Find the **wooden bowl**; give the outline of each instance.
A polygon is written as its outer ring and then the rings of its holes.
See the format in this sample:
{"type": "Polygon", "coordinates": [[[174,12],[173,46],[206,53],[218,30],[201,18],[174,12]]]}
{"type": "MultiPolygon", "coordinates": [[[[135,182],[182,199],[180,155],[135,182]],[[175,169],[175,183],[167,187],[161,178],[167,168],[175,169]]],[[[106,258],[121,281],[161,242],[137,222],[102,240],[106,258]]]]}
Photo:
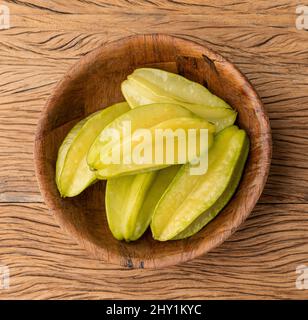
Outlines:
{"type": "Polygon", "coordinates": [[[271,153],[271,138],[269,121],[260,99],[248,80],[243,76],[237,68],[217,53],[200,44],[180,38],[158,34],[152,35],[139,35],[108,43],[84,57],[68,72],[56,88],[43,111],[38,124],[35,141],[35,158],[36,172],[41,192],[48,207],[54,214],[61,227],[74,237],[79,243],[97,258],[107,262],[131,268],[159,268],[183,262],[204,254],[220,244],[233,233],[247,217],[254,207],[264,187],[269,172],[271,153]],[[156,67],[181,74],[208,87],[212,92],[225,100],[238,111],[238,124],[248,132],[251,143],[251,149],[241,183],[234,197],[219,215],[195,236],[185,240],[162,242],[153,240],[149,230],[139,241],[128,243],[114,239],[107,225],[104,200],[106,182],[102,181],[87,189],[78,197],[61,199],[55,183],[55,167],[58,149],[69,130],[81,119],[93,112],[125,99],[120,92],[120,83],[137,67],[156,67]]]}

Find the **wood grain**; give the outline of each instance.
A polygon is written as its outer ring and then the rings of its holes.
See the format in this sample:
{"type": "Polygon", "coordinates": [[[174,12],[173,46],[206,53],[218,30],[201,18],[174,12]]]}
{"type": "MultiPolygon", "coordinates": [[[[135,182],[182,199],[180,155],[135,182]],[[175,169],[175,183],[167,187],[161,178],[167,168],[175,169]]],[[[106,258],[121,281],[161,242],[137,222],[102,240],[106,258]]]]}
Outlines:
{"type": "MultiPolygon", "coordinates": [[[[286,231],[272,233],[272,228],[267,228],[267,248],[254,240],[263,229],[263,220],[256,220],[247,232],[255,232],[248,245],[254,253],[249,261],[240,258],[240,252],[235,258],[233,251],[240,243],[228,242],[217,251],[188,264],[184,273],[164,271],[162,276],[156,273],[155,280],[151,285],[151,275],[146,279],[150,286],[147,297],[184,297],[189,288],[188,296],[206,298],[220,297],[239,298],[255,297],[290,298],[300,297],[307,298],[307,292],[294,289],[295,265],[308,262],[307,248],[301,240],[306,238],[299,232],[305,223],[306,205],[308,201],[307,146],[308,62],[307,47],[308,33],[295,28],[295,8],[301,1],[279,0],[272,2],[266,0],[250,1],[223,0],[214,2],[205,0],[165,1],[112,1],[111,5],[103,1],[70,1],[15,0],[2,2],[11,8],[12,29],[0,31],[0,200],[3,204],[0,210],[0,220],[5,211],[14,218],[12,213],[20,212],[22,216],[28,215],[30,227],[37,231],[48,228],[30,221],[40,213],[41,218],[49,215],[44,205],[33,203],[42,201],[35,179],[32,154],[35,128],[42,108],[56,83],[78,58],[102,44],[128,35],[149,32],[164,32],[198,40],[221,53],[239,67],[257,89],[270,116],[273,136],[273,160],[269,179],[256,213],[273,220],[272,226],[279,228],[281,218],[286,231]],[[212,264],[219,260],[220,272],[216,272],[214,267],[210,268],[207,262],[210,256],[212,264]],[[257,257],[259,249],[262,254],[266,251],[267,263],[262,263],[257,257]],[[172,288],[166,285],[167,274],[172,280],[172,288]],[[274,242],[279,254],[271,251],[270,247],[274,242]],[[270,278],[276,283],[272,289],[270,278]],[[180,283],[187,277],[182,289],[180,283]],[[201,280],[202,286],[198,289],[201,280]]],[[[55,277],[61,277],[61,270],[75,267],[68,252],[77,246],[60,232],[68,244],[65,254],[60,248],[49,258],[46,248],[58,242],[51,236],[41,238],[48,243],[36,251],[37,242],[22,232],[28,229],[26,221],[17,219],[20,226],[17,230],[25,249],[14,247],[15,238],[7,235],[4,239],[13,238],[6,250],[0,248],[0,259],[14,268],[16,276],[11,279],[18,282],[21,292],[14,287],[11,292],[0,292],[0,297],[86,297],[96,298],[118,296],[126,297],[134,291],[135,296],[142,297],[134,283],[127,284],[120,293],[113,285],[113,293],[107,292],[106,282],[97,282],[92,293],[93,278],[104,279],[119,284],[119,280],[115,275],[118,271],[93,261],[85,256],[83,267],[69,275],[65,281],[55,277]],[[78,291],[80,273],[84,267],[83,284],[78,291]],[[33,251],[35,258],[27,256],[27,251],[33,251]],[[57,265],[57,258],[63,266],[57,265]],[[49,266],[45,271],[44,264],[49,266]]],[[[139,283],[147,283],[141,281],[142,275],[133,271],[123,271],[121,275],[139,276],[139,283]]],[[[13,222],[5,222],[1,227],[0,232],[14,227],[13,222]]],[[[245,230],[248,220],[243,231],[236,232],[235,237],[239,237],[245,230]]],[[[245,247],[245,237],[241,241],[241,248],[245,247]]],[[[50,217],[49,223],[56,225],[50,217]]]]}
{"type": "MultiPolygon", "coordinates": [[[[190,39],[200,40],[229,58],[244,72],[255,86],[264,102],[270,117],[274,136],[277,140],[270,179],[261,201],[275,203],[297,203],[306,202],[308,198],[308,179],[306,173],[307,152],[301,152],[306,146],[306,126],[308,114],[306,109],[308,81],[307,33],[294,30],[294,17],[289,16],[287,25],[279,20],[279,16],[271,14],[264,23],[274,24],[283,23],[281,30],[265,30],[264,26],[249,26],[249,19],[244,15],[237,20],[243,25],[229,30],[222,27],[210,28],[210,32],[204,31],[209,23],[207,16],[193,14],[193,19],[188,15],[144,16],[138,17],[138,24],[135,16],[109,15],[95,15],[97,26],[94,32],[89,30],[89,20],[94,19],[86,15],[71,16],[68,23],[62,24],[63,16],[56,14],[45,16],[13,16],[13,22],[19,27],[1,31],[0,63],[2,76],[0,80],[1,104],[1,126],[5,149],[1,155],[5,168],[0,174],[4,182],[0,186],[0,201],[42,201],[32,171],[32,138],[41,108],[55,85],[69,67],[80,57],[105,42],[140,31],[139,25],[143,26],[142,31],[152,32],[166,31],[176,35],[185,35],[190,39]],[[27,126],[23,133],[24,144],[18,150],[27,160],[22,167],[18,165],[21,161],[15,158],[17,146],[10,143],[18,137],[21,123],[27,126]],[[296,158],[296,168],[290,159],[288,150],[299,154],[296,158]],[[19,122],[9,114],[8,110],[14,110],[19,122]],[[17,164],[12,172],[12,163],[7,162],[8,157],[17,164]],[[164,24],[156,26],[157,19],[163,19],[164,24]],[[196,30],[189,30],[191,25],[197,25],[196,30]],[[30,187],[25,183],[26,179],[32,181],[30,187]],[[287,183],[281,183],[281,174],[287,183]]],[[[215,18],[219,21],[218,9],[215,18]]]]}
{"type": "Polygon", "coordinates": [[[295,283],[297,275],[295,271],[298,265],[307,263],[308,239],[308,222],[305,217],[308,213],[308,205],[259,205],[240,230],[221,246],[202,258],[175,267],[159,270],[125,270],[101,263],[91,257],[62,232],[51,214],[43,204],[30,203],[26,204],[1,204],[0,229],[0,238],[1,262],[9,265],[11,274],[11,286],[9,290],[0,291],[0,298],[45,299],[49,298],[74,299],[78,298],[101,299],[107,298],[148,299],[211,299],[215,298],[270,299],[287,298],[308,299],[308,291],[296,289],[295,283]]]}
{"type": "Polygon", "coordinates": [[[71,0],[70,2],[53,0],[49,1],[35,0],[4,0],[3,2],[9,4],[12,10],[13,14],[26,14],[30,15],[39,14],[104,14],[116,13],[127,14],[128,10],[135,14],[153,14],[161,13],[168,14],[170,13],[209,14],[225,11],[230,14],[240,13],[240,14],[258,11],[261,14],[271,15],[277,13],[288,15],[293,8],[293,4],[297,1],[282,1],[270,3],[266,0],[262,0],[255,3],[248,1],[225,0],[217,3],[211,1],[195,0],[153,0],[149,1],[135,0],[115,0],[111,1],[87,0],[71,0]]]}

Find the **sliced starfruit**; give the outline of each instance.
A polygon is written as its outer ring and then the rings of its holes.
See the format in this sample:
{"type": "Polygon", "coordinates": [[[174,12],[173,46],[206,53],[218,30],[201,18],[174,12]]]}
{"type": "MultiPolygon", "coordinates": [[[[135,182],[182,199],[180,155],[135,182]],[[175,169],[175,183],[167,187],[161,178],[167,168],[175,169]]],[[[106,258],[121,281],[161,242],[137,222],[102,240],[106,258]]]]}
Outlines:
{"type": "Polygon", "coordinates": [[[151,105],[141,106],[128,112],[115,120],[106,127],[97,138],[89,151],[87,160],[90,167],[96,171],[96,176],[100,179],[108,179],[124,175],[142,173],[149,171],[156,170],[174,164],[185,163],[193,160],[194,154],[198,157],[206,152],[212,143],[215,130],[215,126],[203,119],[198,117],[186,109],[180,106],[172,104],[159,104],[155,106],[151,105]],[[189,133],[191,129],[196,130],[196,149],[192,148],[185,148],[186,154],[179,146],[180,139],[176,139],[173,145],[169,146],[164,138],[159,141],[155,138],[158,131],[168,136],[169,132],[179,134],[179,137],[184,139],[186,147],[189,142],[189,133]],[[126,135],[124,131],[125,123],[130,123],[130,133],[126,135]],[[119,132],[117,139],[110,137],[110,132],[119,132]],[[205,128],[207,132],[206,140],[202,138],[201,132],[205,128]],[[149,129],[145,132],[148,139],[144,139],[144,130],[138,131],[136,129],[149,129]],[[158,153],[159,149],[163,151],[158,153]]]}
{"type": "Polygon", "coordinates": [[[76,124],[67,135],[58,151],[58,156],[56,166],[56,183],[59,191],[62,197],[72,197],[78,195],[86,188],[96,180],[95,173],[89,169],[86,160],[87,153],[91,145],[103,128],[116,118],[130,109],[126,102],[122,102],[90,115],[76,124]]]}
{"type": "Polygon", "coordinates": [[[186,238],[192,236],[198,232],[207,224],[213,219],[214,219],[219,212],[224,208],[231,198],[235,192],[238,185],[240,181],[249,150],[249,140],[245,138],[245,140],[241,153],[240,157],[233,172],[231,180],[229,184],[225,190],[215,203],[208,209],[204,212],[184,230],[177,235],[173,240],[177,240],[186,238]]]}
{"type": "Polygon", "coordinates": [[[111,231],[115,238],[119,240],[134,241],[140,238],[146,230],[150,223],[153,212],[156,204],[163,193],[172,180],[180,166],[171,166],[159,171],[154,171],[142,174],[125,176],[108,180],[107,183],[105,199],[108,224],[111,231]]]}
{"type": "Polygon", "coordinates": [[[152,172],[135,175],[131,175],[108,180],[107,183],[105,199],[108,224],[111,231],[114,237],[119,240],[129,240],[132,233],[136,231],[136,219],[145,196],[158,171],[154,171],[152,172]]]}
{"type": "Polygon", "coordinates": [[[130,241],[136,240],[143,234],[149,225],[156,206],[159,200],[176,175],[182,165],[174,165],[158,171],[153,183],[147,193],[145,198],[136,218],[134,233],[133,231],[129,237],[130,241]]]}
{"type": "Polygon", "coordinates": [[[101,132],[92,145],[88,153],[87,160],[90,167],[94,170],[97,170],[105,166],[104,165],[99,157],[104,154],[100,151],[104,148],[104,150],[113,148],[119,141],[111,139],[107,133],[113,130],[120,133],[120,142],[123,141],[125,134],[130,134],[122,131],[125,126],[132,132],[140,128],[149,128],[160,123],[165,120],[177,117],[183,117],[190,116],[191,112],[179,106],[172,104],[157,104],[154,109],[150,106],[144,106],[130,111],[117,118],[111,123],[101,132]]]}
{"type": "MultiPolygon", "coordinates": [[[[215,141],[209,152],[208,171],[202,175],[190,175],[190,164],[183,165],[156,206],[152,219],[151,226],[153,237],[158,240],[163,241],[174,239],[184,231],[184,236],[186,236],[185,229],[189,227],[196,219],[200,218],[203,227],[204,221],[200,216],[214,205],[226,191],[232,179],[240,161],[245,162],[246,154],[245,148],[248,148],[249,140],[244,130],[240,130],[234,125],[223,130],[216,136],[215,141]]],[[[194,231],[199,229],[200,225],[193,227],[194,231]]],[[[187,234],[191,235],[193,231],[189,230],[187,234]]]]}
{"type": "MultiPolygon", "coordinates": [[[[156,88],[153,84],[133,73],[132,75],[128,76],[128,79],[123,82],[121,86],[122,93],[132,109],[142,105],[160,103],[162,102],[178,104],[186,108],[194,113],[210,122],[214,123],[216,127],[216,132],[218,132],[229,126],[233,125],[236,119],[237,113],[227,105],[223,106],[219,102],[218,107],[210,105],[209,106],[205,100],[202,104],[191,103],[173,97],[163,91],[158,87],[156,88]]],[[[157,70],[155,69],[137,69],[135,72],[139,70],[157,70]]],[[[176,77],[181,77],[177,75],[173,75],[176,77]]],[[[202,87],[200,84],[195,84],[197,85],[202,87]]],[[[166,72],[167,76],[170,73],[166,72]]],[[[189,80],[183,78],[187,81],[189,80]]]]}
{"type": "Polygon", "coordinates": [[[154,92],[158,92],[162,96],[168,96],[176,100],[191,103],[210,106],[215,107],[222,107],[231,108],[225,101],[211,93],[209,90],[200,84],[189,80],[177,74],[171,73],[163,70],[150,68],[139,68],[134,71],[131,76],[137,81],[142,82],[149,86],[154,92]]]}

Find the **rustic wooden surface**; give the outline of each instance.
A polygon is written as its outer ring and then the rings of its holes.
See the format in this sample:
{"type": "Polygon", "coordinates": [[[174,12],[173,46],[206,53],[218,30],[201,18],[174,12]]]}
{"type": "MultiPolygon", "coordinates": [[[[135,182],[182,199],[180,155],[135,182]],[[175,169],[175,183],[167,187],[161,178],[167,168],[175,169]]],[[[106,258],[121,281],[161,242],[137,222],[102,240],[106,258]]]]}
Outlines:
{"type": "Polygon", "coordinates": [[[308,291],[295,289],[296,267],[302,264],[308,265],[308,161],[307,125],[308,115],[308,32],[295,30],[295,8],[299,1],[238,1],[234,0],[214,1],[189,0],[181,1],[76,1],[9,0],[0,2],[11,8],[11,30],[0,30],[0,256],[0,264],[9,266],[11,275],[10,289],[0,291],[0,298],[153,298],[231,298],[308,298],[308,291]],[[220,247],[203,257],[185,264],[157,271],[135,270],[124,270],[96,261],[62,232],[42,201],[34,175],[33,156],[34,133],[40,112],[56,83],[76,60],[99,45],[128,35],[152,32],[163,32],[198,40],[226,56],[242,70],[256,87],[270,116],[273,135],[273,158],[270,176],[265,191],[253,213],[238,232],[220,247]]]}
{"type": "Polygon", "coordinates": [[[253,88],[231,63],[218,54],[201,45],[183,38],[160,34],[133,36],[110,42],[94,51],[82,59],[65,76],[56,88],[43,111],[37,126],[34,149],[34,157],[37,177],[42,197],[48,208],[52,210],[57,221],[62,228],[97,258],[103,261],[130,268],[157,269],[182,263],[205,254],[219,245],[235,231],[253,210],[264,188],[270,168],[271,150],[270,124],[263,105],[253,88]],[[154,240],[149,231],[138,241],[128,243],[116,240],[109,229],[104,205],[105,191],[105,183],[97,183],[83,192],[78,197],[61,199],[55,182],[56,166],[58,150],[64,138],[77,121],[113,103],[124,99],[119,88],[124,79],[136,68],[145,66],[158,67],[169,71],[178,72],[192,80],[207,84],[208,88],[229,103],[238,111],[237,124],[248,133],[251,147],[241,182],[234,197],[214,221],[194,236],[184,240],[162,242],[154,240]]]}

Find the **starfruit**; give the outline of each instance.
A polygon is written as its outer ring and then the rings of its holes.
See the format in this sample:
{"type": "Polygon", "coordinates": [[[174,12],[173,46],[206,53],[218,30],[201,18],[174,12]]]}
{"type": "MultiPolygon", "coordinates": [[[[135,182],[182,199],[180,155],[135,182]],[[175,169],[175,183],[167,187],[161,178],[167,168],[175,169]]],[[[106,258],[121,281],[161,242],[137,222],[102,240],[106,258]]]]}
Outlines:
{"type": "Polygon", "coordinates": [[[116,118],[130,109],[127,103],[123,102],[124,103],[119,103],[90,115],[76,124],[67,135],[59,149],[56,167],[56,183],[59,191],[62,197],[72,197],[81,193],[86,187],[95,182],[96,176],[94,172],[89,169],[86,159],[87,153],[91,145],[103,128],[116,118]]]}
{"type": "Polygon", "coordinates": [[[237,184],[239,179],[236,170],[241,171],[244,165],[247,156],[249,141],[247,136],[244,130],[240,130],[235,126],[231,126],[220,132],[216,137],[213,145],[209,152],[208,171],[202,175],[190,175],[190,168],[191,164],[186,164],[181,168],[156,206],[152,219],[151,226],[152,233],[154,238],[161,241],[170,240],[176,238],[184,238],[196,232],[212,219],[226,203],[226,200],[220,198],[223,194],[228,199],[235,189],[234,184],[228,192],[231,183],[237,184]],[[223,204],[216,204],[218,200],[223,204]],[[212,207],[215,203],[218,208],[212,207]]]}
{"type": "Polygon", "coordinates": [[[114,237],[119,240],[133,241],[139,239],[148,227],[156,204],[163,193],[174,177],[180,166],[171,166],[164,169],[136,175],[125,176],[108,180],[107,183],[105,199],[107,219],[110,229],[114,237]]]}
{"type": "Polygon", "coordinates": [[[198,117],[188,110],[180,106],[172,104],[158,104],[154,106],[152,105],[141,106],[126,113],[118,118],[107,126],[96,139],[89,151],[87,159],[89,166],[96,171],[96,176],[101,179],[108,179],[124,175],[142,173],[149,171],[156,170],[174,164],[185,163],[192,160],[195,155],[198,157],[206,152],[212,143],[215,130],[215,126],[203,119],[198,117]],[[180,149],[177,139],[171,147],[166,144],[163,138],[158,144],[157,132],[166,133],[175,132],[180,129],[184,136],[186,147],[189,143],[188,139],[190,130],[196,130],[196,145],[200,147],[195,150],[192,148],[180,149]],[[201,138],[201,133],[204,128],[207,132],[206,140],[201,138]],[[150,156],[146,158],[139,157],[143,152],[150,156]],[[143,129],[147,129],[145,133],[149,139],[144,140],[143,129]],[[158,155],[157,150],[163,150],[158,155]],[[133,156],[137,155],[137,161],[133,156]],[[118,136],[115,140],[113,135],[118,136]],[[159,155],[160,161],[156,160],[159,155]],[[129,129],[125,126],[129,124],[129,129]]]}
{"type": "Polygon", "coordinates": [[[178,104],[188,109],[197,115],[215,124],[216,128],[216,132],[218,132],[234,123],[236,118],[237,113],[226,103],[221,99],[211,93],[206,88],[199,84],[186,79],[181,76],[161,70],[146,68],[141,68],[134,71],[121,85],[121,89],[124,96],[132,109],[141,105],[166,102],[178,104]]]}
{"type": "Polygon", "coordinates": [[[228,203],[235,192],[238,185],[240,181],[245,164],[248,155],[249,149],[249,143],[248,138],[244,144],[243,148],[242,148],[240,157],[237,163],[231,178],[230,182],[225,190],[215,203],[211,207],[205,211],[196,219],[184,230],[177,235],[173,240],[177,240],[186,238],[191,236],[195,234],[200,231],[203,227],[216,217],[216,216],[226,205],[228,203]]]}

